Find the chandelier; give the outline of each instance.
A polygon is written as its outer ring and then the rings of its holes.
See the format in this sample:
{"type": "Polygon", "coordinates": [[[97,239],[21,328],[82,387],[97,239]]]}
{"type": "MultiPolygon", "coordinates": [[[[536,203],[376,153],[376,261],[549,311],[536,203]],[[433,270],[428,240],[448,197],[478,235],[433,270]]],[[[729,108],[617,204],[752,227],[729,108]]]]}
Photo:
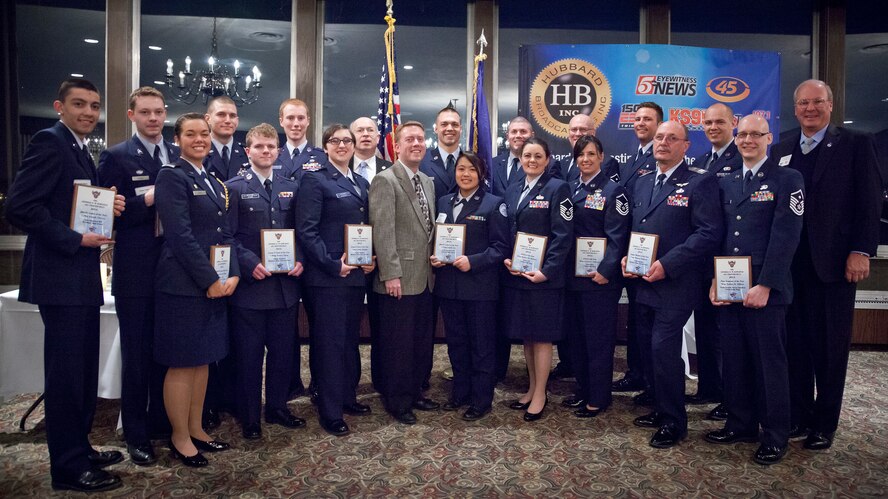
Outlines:
{"type": "Polygon", "coordinates": [[[207,61],[207,69],[200,69],[192,70],[192,59],[186,55],[184,71],[180,70],[176,76],[174,72],[174,64],[171,58],[166,61],[166,84],[173,98],[188,105],[193,104],[201,95],[205,105],[210,99],[221,96],[228,96],[239,106],[251,104],[258,100],[261,86],[261,73],[255,64],[250,73],[245,75],[241,70],[241,63],[236,59],[232,65],[233,72],[227,67],[219,62],[217,50],[217,20],[213,17],[213,24],[211,54],[207,61]]]}

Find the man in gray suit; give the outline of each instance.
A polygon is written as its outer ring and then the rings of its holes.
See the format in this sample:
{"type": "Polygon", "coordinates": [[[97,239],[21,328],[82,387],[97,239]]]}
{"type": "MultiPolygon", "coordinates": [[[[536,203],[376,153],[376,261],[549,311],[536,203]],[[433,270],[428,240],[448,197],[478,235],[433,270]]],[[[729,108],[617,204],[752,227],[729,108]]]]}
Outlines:
{"type": "Polygon", "coordinates": [[[431,291],[433,286],[433,277],[430,266],[431,245],[435,210],[435,194],[433,180],[418,170],[426,151],[423,124],[409,120],[396,129],[394,150],[399,158],[392,167],[376,175],[370,187],[370,222],[374,228],[373,241],[377,257],[378,273],[373,285],[378,301],[380,319],[379,358],[382,364],[379,388],[387,411],[403,424],[414,424],[417,420],[412,410],[438,410],[439,404],[422,397],[421,385],[430,369],[433,344],[431,291]]]}

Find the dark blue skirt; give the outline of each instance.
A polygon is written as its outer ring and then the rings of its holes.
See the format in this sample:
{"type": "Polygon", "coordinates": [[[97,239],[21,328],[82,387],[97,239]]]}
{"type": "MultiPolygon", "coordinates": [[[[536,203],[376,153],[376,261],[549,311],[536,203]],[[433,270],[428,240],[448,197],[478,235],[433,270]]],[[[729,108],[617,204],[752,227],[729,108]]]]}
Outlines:
{"type": "Polygon", "coordinates": [[[193,367],[205,365],[221,360],[229,354],[229,339],[227,313],[227,298],[211,299],[205,297],[181,296],[157,292],[156,296],[154,354],[154,358],[157,363],[170,367],[193,367]]]}
{"type": "Polygon", "coordinates": [[[551,289],[531,290],[502,286],[501,290],[505,307],[504,326],[509,338],[538,342],[556,342],[563,339],[562,323],[563,319],[564,289],[551,289]]]}

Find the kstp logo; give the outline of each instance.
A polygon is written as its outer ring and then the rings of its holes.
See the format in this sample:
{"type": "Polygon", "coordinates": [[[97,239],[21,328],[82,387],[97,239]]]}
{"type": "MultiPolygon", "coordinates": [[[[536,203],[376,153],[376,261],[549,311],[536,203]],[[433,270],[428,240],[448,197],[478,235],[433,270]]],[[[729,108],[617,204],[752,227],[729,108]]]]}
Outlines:
{"type": "Polygon", "coordinates": [[[729,103],[737,102],[742,100],[749,96],[750,92],[750,88],[748,84],[742,80],[734,77],[721,76],[711,79],[706,86],[706,91],[709,96],[719,101],[729,103]]]}
{"type": "Polygon", "coordinates": [[[638,78],[635,93],[638,95],[664,95],[695,96],[697,93],[697,79],[694,77],[675,75],[640,75],[638,78]]]}
{"type": "Polygon", "coordinates": [[[686,126],[690,130],[694,131],[703,129],[703,125],[705,109],[695,108],[671,108],[669,111],[669,120],[678,122],[686,126]]]}

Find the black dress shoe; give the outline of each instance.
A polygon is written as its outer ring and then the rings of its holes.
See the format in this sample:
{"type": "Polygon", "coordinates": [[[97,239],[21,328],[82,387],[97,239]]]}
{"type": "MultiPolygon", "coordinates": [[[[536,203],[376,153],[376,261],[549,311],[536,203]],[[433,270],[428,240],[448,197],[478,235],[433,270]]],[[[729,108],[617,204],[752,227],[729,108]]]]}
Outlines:
{"type": "Polygon", "coordinates": [[[648,391],[644,391],[633,397],[633,402],[637,405],[645,406],[649,407],[653,407],[656,403],[655,397],[653,396],[652,392],[648,391]]]}
{"type": "Polygon", "coordinates": [[[778,463],[786,454],[788,446],[767,446],[761,445],[756,451],[753,456],[754,462],[764,465],[770,465],[778,463]]]}
{"type": "Polygon", "coordinates": [[[443,411],[450,412],[456,411],[467,404],[465,402],[457,401],[452,401],[452,400],[445,403],[441,408],[443,411]]]}
{"type": "Polygon", "coordinates": [[[226,442],[216,440],[204,441],[191,437],[191,441],[197,448],[197,449],[209,452],[218,452],[228,450],[230,449],[230,445],[226,442]]]}
{"type": "Polygon", "coordinates": [[[791,440],[805,438],[808,436],[810,429],[802,425],[796,424],[791,427],[788,438],[791,440]]]}
{"type": "Polygon", "coordinates": [[[580,397],[576,396],[570,396],[561,401],[561,405],[564,407],[576,409],[582,407],[586,406],[586,401],[580,397]]]}
{"type": "Polygon", "coordinates": [[[396,420],[401,423],[411,425],[416,424],[417,420],[415,415],[412,411],[408,410],[394,415],[393,416],[396,420]]]}
{"type": "Polygon", "coordinates": [[[479,409],[471,405],[465,412],[462,416],[462,419],[466,421],[475,421],[480,419],[487,415],[491,410],[490,406],[484,409],[479,409]]]}
{"type": "Polygon", "coordinates": [[[693,405],[700,405],[718,402],[718,399],[701,394],[699,393],[692,395],[685,395],[685,403],[693,405]]]}
{"type": "Polygon", "coordinates": [[[803,447],[810,450],[822,450],[830,448],[832,444],[834,433],[829,433],[816,431],[812,431],[807,437],[804,442],[803,447]]]}
{"type": "Polygon", "coordinates": [[[265,417],[265,421],[270,424],[276,424],[292,429],[304,427],[306,423],[304,419],[294,416],[286,409],[276,409],[272,410],[266,410],[265,417]]]}
{"type": "Polygon", "coordinates": [[[548,403],[548,398],[546,397],[543,408],[537,413],[533,413],[529,412],[529,410],[525,412],[523,417],[524,421],[529,422],[536,421],[542,418],[544,412],[548,403]]]}
{"type": "Polygon", "coordinates": [[[729,412],[723,404],[719,404],[708,413],[706,417],[707,420],[720,421],[726,421],[729,416],[729,412]]]}
{"type": "Polygon", "coordinates": [[[256,440],[261,438],[261,428],[260,424],[256,423],[251,423],[243,426],[242,430],[242,434],[243,438],[250,440],[256,440]]]}
{"type": "Polygon", "coordinates": [[[321,418],[320,423],[323,429],[329,433],[335,436],[342,436],[347,434],[351,431],[345,421],[341,419],[330,421],[325,421],[321,418]]]}
{"type": "Polygon", "coordinates": [[[219,427],[221,423],[220,416],[218,410],[214,409],[205,409],[203,412],[202,422],[202,426],[204,430],[210,430],[215,429],[219,427]]]}
{"type": "Polygon", "coordinates": [[[209,465],[208,460],[198,451],[194,456],[186,456],[179,452],[171,440],[168,442],[168,446],[174,458],[178,459],[187,466],[192,467],[203,467],[209,465]]]}
{"type": "Polygon", "coordinates": [[[704,439],[708,442],[718,444],[730,444],[738,442],[754,442],[758,441],[758,434],[748,434],[740,433],[723,429],[719,430],[711,431],[705,434],[704,439]]]}
{"type": "Polygon", "coordinates": [[[526,411],[530,404],[530,401],[529,401],[525,403],[520,402],[520,400],[516,400],[512,402],[507,406],[511,409],[516,410],[526,411]]]}
{"type": "Polygon", "coordinates": [[[555,368],[551,371],[550,376],[553,379],[562,379],[574,378],[575,376],[571,369],[568,369],[564,362],[559,362],[555,368]]]}
{"type": "Polygon", "coordinates": [[[660,449],[670,448],[678,444],[686,435],[686,431],[683,432],[679,430],[677,426],[673,424],[667,424],[660,427],[656,433],[651,438],[649,444],[652,447],[660,449]]]}
{"type": "Polygon", "coordinates": [[[660,426],[661,418],[659,412],[652,412],[645,415],[638,417],[634,419],[633,424],[640,427],[651,428],[657,428],[660,426]]]}
{"type": "Polygon", "coordinates": [[[139,445],[127,445],[127,451],[131,460],[134,464],[143,466],[155,463],[157,460],[156,456],[150,443],[139,445]]]}
{"type": "Polygon", "coordinates": [[[343,405],[343,412],[350,415],[363,415],[370,414],[371,410],[370,406],[356,402],[343,405]]]}
{"type": "Polygon", "coordinates": [[[574,415],[579,418],[592,418],[598,416],[602,412],[602,408],[591,409],[587,408],[585,405],[574,411],[574,415]]]}
{"type": "Polygon", "coordinates": [[[641,380],[624,377],[619,380],[612,382],[612,392],[627,392],[640,391],[644,389],[644,384],[641,380]]]}
{"type": "Polygon", "coordinates": [[[77,478],[71,480],[57,479],[52,479],[52,488],[56,490],[72,490],[82,492],[92,492],[105,491],[115,489],[122,485],[121,479],[115,475],[99,469],[82,472],[77,478]]]}
{"type": "Polygon", "coordinates": [[[117,451],[98,451],[93,450],[87,455],[91,466],[95,469],[103,468],[123,461],[123,456],[121,452],[117,451]]]}
{"type": "Polygon", "coordinates": [[[421,398],[412,404],[413,409],[424,411],[435,411],[440,409],[440,404],[430,399],[426,398],[421,398]]]}

